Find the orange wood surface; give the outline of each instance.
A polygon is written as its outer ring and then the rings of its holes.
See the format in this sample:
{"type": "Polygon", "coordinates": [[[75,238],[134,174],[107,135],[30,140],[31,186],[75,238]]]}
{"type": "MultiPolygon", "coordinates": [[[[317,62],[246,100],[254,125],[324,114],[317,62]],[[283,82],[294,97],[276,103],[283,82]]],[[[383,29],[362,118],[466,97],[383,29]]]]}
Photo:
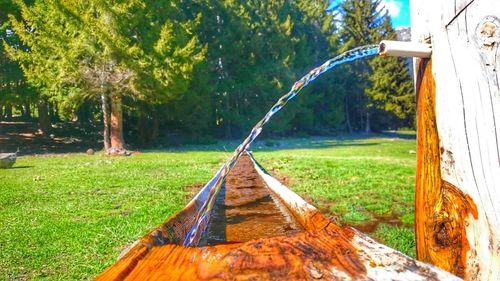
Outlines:
{"type": "Polygon", "coordinates": [[[303,280],[405,280],[418,278],[420,280],[455,280],[452,276],[431,266],[418,262],[396,251],[382,245],[362,234],[348,227],[340,227],[326,218],[315,208],[297,196],[294,200],[289,189],[282,189],[281,196],[288,196],[288,201],[282,200],[279,194],[273,194],[276,206],[283,205],[287,210],[273,210],[282,213],[289,211],[302,227],[290,230],[290,217],[283,222],[275,218],[267,219],[277,214],[269,214],[269,200],[261,200],[273,192],[269,187],[267,191],[260,190],[265,184],[260,175],[256,174],[249,158],[243,158],[235,170],[236,175],[244,173],[240,178],[228,178],[227,190],[222,189],[221,197],[226,198],[213,213],[213,219],[218,220],[216,213],[223,214],[223,218],[211,227],[221,230],[224,235],[219,237],[227,239],[227,243],[219,242],[209,246],[195,247],[187,247],[179,245],[198,208],[196,200],[142,239],[114,264],[98,276],[96,280],[303,280]],[[264,203],[264,208],[259,209],[260,203],[264,203]],[[238,216],[238,220],[234,221],[234,216],[238,216]],[[247,221],[241,223],[242,218],[247,221]]]}
{"type": "Polygon", "coordinates": [[[417,93],[417,151],[416,200],[416,216],[417,259],[431,263],[461,277],[466,277],[465,272],[467,253],[469,245],[465,231],[469,213],[477,220],[477,209],[473,201],[469,196],[462,193],[458,188],[442,179],[441,172],[440,154],[445,152],[439,147],[439,137],[436,122],[436,88],[432,72],[432,62],[421,61],[417,93]]]}
{"type": "Polygon", "coordinates": [[[332,225],[325,229],[301,233],[291,236],[281,236],[265,239],[259,239],[241,243],[194,248],[180,246],[171,244],[152,248],[141,260],[136,260],[137,255],[142,257],[142,253],[133,253],[120,261],[97,278],[97,280],[228,280],[235,278],[239,280],[250,280],[257,277],[261,280],[307,280],[321,278],[331,280],[335,278],[335,272],[329,270],[334,267],[343,271],[346,276],[361,277],[366,273],[366,268],[359,259],[354,248],[351,243],[352,232],[332,225]]]}

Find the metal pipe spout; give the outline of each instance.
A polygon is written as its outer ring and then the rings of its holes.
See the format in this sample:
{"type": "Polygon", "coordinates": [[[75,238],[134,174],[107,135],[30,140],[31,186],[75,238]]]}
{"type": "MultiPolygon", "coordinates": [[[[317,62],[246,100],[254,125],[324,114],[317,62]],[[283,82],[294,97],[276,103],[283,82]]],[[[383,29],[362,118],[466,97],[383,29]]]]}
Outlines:
{"type": "Polygon", "coordinates": [[[432,44],[423,43],[409,42],[400,41],[382,40],[379,45],[379,55],[384,57],[387,56],[410,57],[426,58],[430,58],[432,53],[432,44]]]}

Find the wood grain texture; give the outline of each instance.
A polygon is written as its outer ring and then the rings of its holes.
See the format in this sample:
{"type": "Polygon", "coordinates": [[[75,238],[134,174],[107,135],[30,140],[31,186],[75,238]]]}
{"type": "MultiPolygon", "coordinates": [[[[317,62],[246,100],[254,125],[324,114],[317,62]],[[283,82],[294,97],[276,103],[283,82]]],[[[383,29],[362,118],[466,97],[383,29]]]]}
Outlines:
{"type": "Polygon", "coordinates": [[[431,62],[422,61],[419,70],[418,96],[417,105],[418,116],[417,147],[418,151],[417,158],[416,193],[416,217],[417,255],[420,260],[431,262],[456,275],[463,278],[467,261],[466,257],[469,249],[469,244],[466,233],[466,225],[469,221],[469,213],[477,220],[477,209],[472,199],[467,195],[462,193],[458,188],[441,178],[441,154],[445,153],[439,147],[439,136],[437,130],[435,103],[436,94],[431,62]]]}
{"type": "MultiPolygon", "coordinates": [[[[450,274],[435,267],[414,260],[396,251],[378,243],[354,229],[341,227],[327,219],[315,208],[270,176],[251,158],[255,166],[245,165],[246,169],[253,169],[257,171],[244,171],[248,175],[255,175],[262,178],[251,180],[256,184],[265,183],[269,189],[283,205],[297,220],[304,227],[304,232],[271,237],[255,239],[249,241],[201,247],[186,247],[158,238],[160,233],[172,233],[166,230],[176,225],[180,218],[193,215],[194,205],[189,205],[159,228],[143,238],[126,254],[99,276],[95,280],[460,280],[450,274]]],[[[238,181],[233,181],[225,187],[229,189],[241,187],[238,181]]],[[[228,204],[242,201],[240,197],[236,198],[233,193],[229,198],[228,204]]],[[[242,233],[247,229],[240,223],[242,233]]]]}
{"type": "Polygon", "coordinates": [[[495,0],[443,1],[438,5],[430,0],[411,1],[412,15],[412,35],[415,40],[429,38],[433,44],[432,67],[428,65],[425,71],[420,71],[418,118],[419,147],[417,173],[416,218],[418,258],[451,271],[469,280],[500,280],[500,104],[499,76],[500,64],[499,47],[500,41],[500,5],[495,0]],[[453,17],[447,17],[450,9],[455,10],[453,17]]]}
{"type": "Polygon", "coordinates": [[[194,248],[185,247],[171,244],[152,248],[147,255],[134,265],[134,269],[123,275],[123,268],[129,265],[126,259],[122,259],[95,280],[460,280],[447,273],[416,261],[398,252],[388,248],[352,230],[338,228],[334,224],[321,230],[310,231],[291,236],[281,236],[268,239],[260,239],[241,243],[194,248]]]}

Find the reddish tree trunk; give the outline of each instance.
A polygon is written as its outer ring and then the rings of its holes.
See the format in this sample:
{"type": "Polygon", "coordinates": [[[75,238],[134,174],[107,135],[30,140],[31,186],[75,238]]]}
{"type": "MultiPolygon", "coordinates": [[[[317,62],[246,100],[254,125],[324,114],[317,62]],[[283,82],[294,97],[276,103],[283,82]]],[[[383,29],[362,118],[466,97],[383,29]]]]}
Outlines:
{"type": "Polygon", "coordinates": [[[123,136],[123,124],[122,103],[122,99],[121,95],[117,94],[113,94],[111,100],[111,109],[110,132],[111,148],[121,151],[125,149],[125,144],[123,136]]]}

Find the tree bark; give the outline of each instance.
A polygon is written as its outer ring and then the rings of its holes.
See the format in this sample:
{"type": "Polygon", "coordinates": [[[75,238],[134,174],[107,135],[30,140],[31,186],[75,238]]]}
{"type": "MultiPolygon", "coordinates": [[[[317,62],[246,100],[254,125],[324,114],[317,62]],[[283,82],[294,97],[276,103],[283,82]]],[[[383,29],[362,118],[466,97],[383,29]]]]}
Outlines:
{"type": "Polygon", "coordinates": [[[368,112],[366,112],[366,117],[365,130],[365,134],[367,134],[371,133],[370,117],[370,113],[368,112]]]}
{"type": "Polygon", "coordinates": [[[22,106],[22,118],[26,120],[32,119],[31,118],[31,111],[30,104],[28,102],[24,102],[22,106]]]}
{"type": "Polygon", "coordinates": [[[500,91],[499,84],[500,54],[499,50],[500,34],[500,7],[497,0],[485,0],[443,1],[438,5],[432,0],[412,0],[412,37],[432,39],[432,57],[429,63],[422,62],[415,65],[417,69],[417,163],[415,212],[416,246],[418,259],[429,262],[468,280],[500,280],[500,161],[500,136],[499,132],[500,116],[500,91]]]}
{"type": "Polygon", "coordinates": [[[47,102],[41,99],[38,103],[38,126],[40,130],[45,135],[49,133],[52,128],[50,121],[49,114],[49,109],[47,105],[47,102]]]}
{"type": "Polygon", "coordinates": [[[57,122],[61,121],[60,116],[59,118],[57,103],[52,103],[50,104],[49,105],[49,114],[52,122],[57,122]]]}
{"type": "Polygon", "coordinates": [[[37,107],[38,107],[38,118],[39,128],[42,132],[44,134],[48,134],[51,130],[51,124],[48,112],[48,106],[46,101],[42,100],[40,100],[37,107]]]}
{"type": "Polygon", "coordinates": [[[345,111],[346,125],[349,133],[352,133],[353,131],[352,126],[350,120],[349,108],[348,101],[348,95],[346,95],[345,98],[344,103],[345,107],[345,111]]]}
{"type": "Polygon", "coordinates": [[[5,118],[8,120],[12,119],[12,105],[8,104],[6,105],[5,106],[5,118]]]}
{"type": "Polygon", "coordinates": [[[107,151],[111,148],[110,137],[110,116],[108,96],[105,94],[101,94],[101,107],[103,118],[103,130],[104,146],[104,150],[107,151]]]}
{"type": "Polygon", "coordinates": [[[121,95],[117,94],[112,94],[111,103],[111,107],[110,132],[111,148],[116,150],[121,151],[125,150],[125,142],[123,136],[123,120],[122,103],[122,99],[121,95]]]}

